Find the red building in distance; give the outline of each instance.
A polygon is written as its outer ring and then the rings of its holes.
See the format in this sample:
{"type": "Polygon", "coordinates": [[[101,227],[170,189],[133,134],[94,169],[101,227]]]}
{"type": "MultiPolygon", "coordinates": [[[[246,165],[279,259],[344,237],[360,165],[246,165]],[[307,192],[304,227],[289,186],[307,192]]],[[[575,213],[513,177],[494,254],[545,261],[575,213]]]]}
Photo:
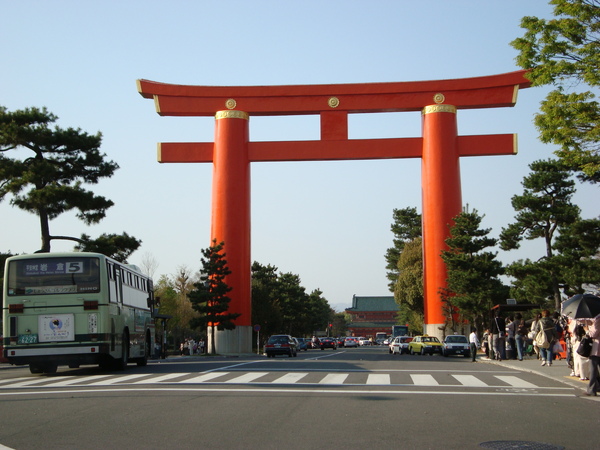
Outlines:
{"type": "Polygon", "coordinates": [[[392,326],[397,324],[396,318],[399,308],[395,301],[393,296],[377,296],[373,297],[359,296],[353,295],[352,308],[348,308],[344,311],[352,317],[352,321],[348,325],[348,329],[350,336],[375,338],[377,332],[384,332],[390,335],[392,326]]]}

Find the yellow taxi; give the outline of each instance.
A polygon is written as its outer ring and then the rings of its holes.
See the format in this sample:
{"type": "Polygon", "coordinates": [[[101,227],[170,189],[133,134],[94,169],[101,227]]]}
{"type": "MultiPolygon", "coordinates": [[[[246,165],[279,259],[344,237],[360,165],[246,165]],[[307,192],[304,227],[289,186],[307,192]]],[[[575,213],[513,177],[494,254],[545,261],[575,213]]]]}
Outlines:
{"type": "Polygon", "coordinates": [[[433,355],[433,353],[437,353],[441,354],[443,348],[442,344],[437,337],[425,335],[414,337],[412,341],[408,345],[408,350],[411,355],[418,354],[424,355],[427,354],[433,355]]]}

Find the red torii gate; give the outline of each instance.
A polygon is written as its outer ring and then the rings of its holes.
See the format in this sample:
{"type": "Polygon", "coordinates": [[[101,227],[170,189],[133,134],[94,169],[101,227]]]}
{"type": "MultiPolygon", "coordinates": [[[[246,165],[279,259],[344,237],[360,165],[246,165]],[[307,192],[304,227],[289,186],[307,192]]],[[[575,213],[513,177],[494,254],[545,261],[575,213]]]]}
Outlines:
{"type": "Polygon", "coordinates": [[[226,281],[232,287],[230,312],[242,313],[236,322],[236,330],[219,332],[217,336],[220,352],[251,352],[251,344],[250,163],[264,161],[352,160],[420,157],[422,161],[422,199],[425,312],[425,333],[440,335],[439,327],[445,323],[439,291],[446,286],[446,269],[441,256],[452,220],[462,210],[459,157],[516,154],[516,134],[457,136],[456,109],[511,107],[516,104],[518,89],[531,86],[523,71],[482,77],[431,81],[326,85],[258,86],[199,86],[167,84],[137,79],[138,92],[145,98],[153,98],[158,114],[164,116],[215,116],[215,143],[158,143],[158,161],[164,163],[213,162],[213,178],[211,240],[224,241],[228,265],[232,273],[226,281]],[[422,138],[348,139],[348,113],[422,111],[422,138]],[[313,141],[249,142],[249,116],[320,115],[321,140],[313,141]]]}

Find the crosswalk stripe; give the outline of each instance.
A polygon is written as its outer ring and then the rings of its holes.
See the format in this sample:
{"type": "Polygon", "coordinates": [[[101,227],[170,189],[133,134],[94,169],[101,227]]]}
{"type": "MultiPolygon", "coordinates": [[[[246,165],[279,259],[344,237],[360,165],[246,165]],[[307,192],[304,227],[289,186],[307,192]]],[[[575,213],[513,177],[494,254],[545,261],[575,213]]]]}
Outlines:
{"type": "Polygon", "coordinates": [[[508,384],[512,386],[512,387],[531,388],[537,388],[538,386],[514,376],[509,376],[495,375],[495,377],[508,384]]]}
{"type": "Polygon", "coordinates": [[[120,376],[106,380],[102,380],[88,384],[91,386],[103,386],[112,385],[120,382],[127,381],[147,376],[147,374],[130,374],[132,375],[120,376]]]}
{"type": "Polygon", "coordinates": [[[60,381],[49,384],[49,386],[54,387],[67,386],[79,383],[85,383],[93,380],[97,381],[101,379],[109,377],[111,375],[91,375],[93,376],[81,377],[73,376],[65,377],[60,381]]]}
{"type": "Polygon", "coordinates": [[[192,378],[180,381],[179,383],[188,384],[202,383],[203,382],[209,381],[216,378],[229,374],[229,372],[209,372],[211,373],[206,373],[192,378]]]}
{"type": "Polygon", "coordinates": [[[244,374],[226,381],[226,383],[248,383],[253,381],[263,376],[268,375],[268,372],[252,372],[244,374]]]}
{"type": "Polygon", "coordinates": [[[274,384],[289,384],[298,382],[301,378],[305,377],[309,373],[295,372],[293,373],[288,373],[280,377],[273,381],[271,382],[274,384]]]}
{"type": "Polygon", "coordinates": [[[29,378],[23,381],[15,383],[10,385],[11,388],[20,387],[26,387],[43,383],[48,382],[49,379],[44,377],[45,378],[32,378],[34,379],[29,378]]]}
{"type": "Polygon", "coordinates": [[[428,374],[412,374],[410,375],[415,385],[426,386],[438,386],[439,384],[432,375],[428,374]]]}
{"type": "Polygon", "coordinates": [[[141,380],[136,381],[134,384],[151,384],[158,383],[164,381],[186,376],[190,375],[190,373],[171,373],[167,374],[147,379],[141,380]]]}
{"type": "Polygon", "coordinates": [[[327,374],[324,378],[319,381],[319,384],[343,384],[348,376],[349,376],[349,374],[345,374],[329,373],[331,374],[327,374]]]}
{"type": "Polygon", "coordinates": [[[486,387],[489,385],[472,375],[464,375],[458,374],[454,375],[453,373],[452,377],[453,377],[463,385],[465,386],[474,387],[486,387]]]}
{"type": "Polygon", "coordinates": [[[367,378],[366,384],[369,385],[388,385],[391,383],[389,374],[369,374],[367,378]]]}

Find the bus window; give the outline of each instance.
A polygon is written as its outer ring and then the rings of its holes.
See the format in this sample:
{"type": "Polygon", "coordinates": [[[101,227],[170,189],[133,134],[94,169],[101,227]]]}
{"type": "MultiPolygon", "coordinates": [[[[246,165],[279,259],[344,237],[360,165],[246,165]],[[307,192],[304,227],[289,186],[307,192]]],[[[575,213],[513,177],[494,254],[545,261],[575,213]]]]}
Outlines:
{"type": "Polygon", "coordinates": [[[7,296],[26,296],[57,294],[62,293],[95,293],[100,292],[99,260],[95,258],[74,258],[65,257],[61,258],[49,258],[11,261],[8,268],[7,296]]]}

